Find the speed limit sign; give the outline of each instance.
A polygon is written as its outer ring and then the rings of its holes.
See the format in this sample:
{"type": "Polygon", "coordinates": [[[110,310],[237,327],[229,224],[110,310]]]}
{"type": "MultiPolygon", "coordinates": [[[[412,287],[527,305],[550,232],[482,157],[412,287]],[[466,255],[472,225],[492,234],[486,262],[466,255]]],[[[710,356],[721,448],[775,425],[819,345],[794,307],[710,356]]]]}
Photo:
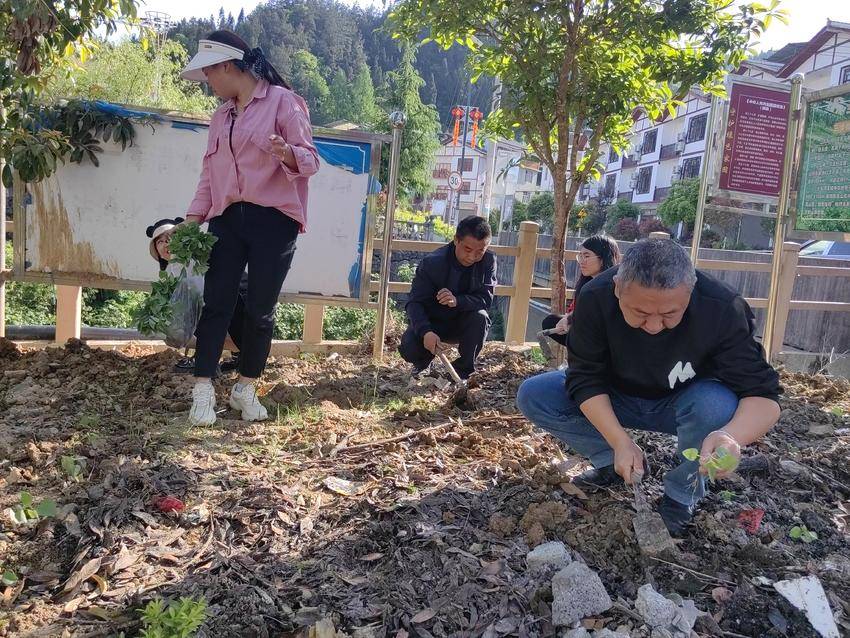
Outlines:
{"type": "Polygon", "coordinates": [[[461,174],[456,171],[449,174],[448,179],[448,185],[451,190],[455,191],[459,190],[462,186],[463,182],[461,174]]]}

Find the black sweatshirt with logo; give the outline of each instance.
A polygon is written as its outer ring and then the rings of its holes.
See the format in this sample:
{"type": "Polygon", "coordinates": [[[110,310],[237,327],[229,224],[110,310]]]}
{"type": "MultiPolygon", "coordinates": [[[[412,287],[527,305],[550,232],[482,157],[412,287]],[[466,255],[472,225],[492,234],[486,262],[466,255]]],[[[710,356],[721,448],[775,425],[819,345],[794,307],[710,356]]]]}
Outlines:
{"type": "Polygon", "coordinates": [[[754,339],[754,316],[747,302],[731,288],[701,271],[697,271],[697,281],[681,323],[674,328],[655,335],[631,327],[625,322],[614,292],[615,267],[599,275],[583,287],[575,312],[573,325],[568,333],[569,369],[567,389],[573,399],[579,404],[612,388],[625,395],[649,399],[660,399],[698,379],[717,379],[740,397],[761,397],[776,400],[781,391],[777,372],[766,362],[761,345],[754,339]]]}

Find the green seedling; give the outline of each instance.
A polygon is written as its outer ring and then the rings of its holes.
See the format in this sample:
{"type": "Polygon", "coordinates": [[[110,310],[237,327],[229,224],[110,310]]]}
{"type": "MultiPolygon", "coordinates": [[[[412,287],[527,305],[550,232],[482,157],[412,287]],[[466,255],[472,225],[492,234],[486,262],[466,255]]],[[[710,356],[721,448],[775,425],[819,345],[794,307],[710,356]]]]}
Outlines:
{"type": "Polygon", "coordinates": [[[60,461],[63,472],[72,480],[78,482],[81,480],[85,465],[85,459],[76,457],[63,455],[60,461]]]}
{"type": "Polygon", "coordinates": [[[733,501],[735,493],[728,490],[724,490],[718,493],[721,500],[728,503],[733,501]]]}
{"type": "Polygon", "coordinates": [[[817,533],[808,529],[805,525],[791,527],[789,533],[789,537],[795,540],[808,544],[818,539],[817,533]]]}
{"type": "Polygon", "coordinates": [[[530,358],[532,362],[541,365],[546,365],[548,362],[545,356],[540,347],[535,346],[530,349],[530,358]]]}
{"type": "MultiPolygon", "coordinates": [[[[738,467],[739,462],[737,458],[728,452],[726,448],[722,447],[718,447],[715,452],[706,463],[701,463],[701,466],[706,468],[706,469],[709,478],[713,483],[716,479],[717,474],[732,472],[738,467]]],[[[695,448],[690,448],[683,451],[682,454],[688,461],[698,461],[700,458],[700,452],[695,448]]]]}
{"type": "Polygon", "coordinates": [[[36,505],[35,504],[31,494],[27,492],[22,492],[19,497],[20,502],[8,510],[10,519],[17,525],[29,525],[34,524],[45,518],[55,517],[57,511],[57,507],[54,501],[47,499],[36,505]]]}
{"type": "Polygon", "coordinates": [[[144,628],[141,634],[142,638],[191,638],[207,618],[207,604],[205,600],[183,597],[176,602],[172,602],[166,607],[163,599],[157,599],[149,602],[141,612],[144,628]]]}
{"type": "Polygon", "coordinates": [[[11,570],[5,570],[0,578],[0,584],[7,586],[12,586],[18,584],[19,580],[16,574],[11,570]]]}
{"type": "Polygon", "coordinates": [[[95,414],[85,414],[79,418],[78,427],[81,429],[88,430],[96,428],[100,425],[100,417],[95,414]]]}
{"type": "Polygon", "coordinates": [[[838,417],[843,417],[845,416],[845,412],[842,408],[838,407],[833,407],[830,412],[834,415],[838,417]]]}

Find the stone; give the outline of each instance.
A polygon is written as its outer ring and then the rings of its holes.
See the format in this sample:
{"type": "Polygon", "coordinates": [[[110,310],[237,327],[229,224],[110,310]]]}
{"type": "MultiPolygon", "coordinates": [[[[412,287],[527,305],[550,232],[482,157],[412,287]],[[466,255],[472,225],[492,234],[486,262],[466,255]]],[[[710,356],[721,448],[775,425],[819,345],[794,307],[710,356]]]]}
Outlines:
{"type": "Polygon", "coordinates": [[[635,604],[635,608],[649,626],[655,628],[669,628],[676,620],[679,613],[679,608],[675,603],[654,590],[651,584],[645,584],[638,589],[638,595],[635,604]]]}
{"type": "Polygon", "coordinates": [[[572,561],[569,552],[564,544],[559,541],[553,541],[539,545],[527,554],[527,566],[530,571],[536,571],[544,569],[551,566],[559,569],[565,567],[572,561]]]}
{"type": "Polygon", "coordinates": [[[590,631],[583,627],[578,628],[569,630],[561,633],[559,638],[591,638],[594,636],[590,631]]]}
{"type": "Polygon", "coordinates": [[[593,638],[630,638],[629,634],[613,631],[606,628],[597,631],[593,634],[593,638]]]}
{"type": "Polygon", "coordinates": [[[811,478],[811,472],[808,468],[801,464],[789,459],[784,459],[779,462],[781,472],[787,476],[794,478],[809,479],[811,478]]]}
{"type": "Polygon", "coordinates": [[[552,609],[553,623],[556,627],[561,626],[568,626],[586,617],[604,612],[612,607],[612,601],[598,574],[582,563],[572,562],[554,576],[552,583],[553,601],[552,609]]]}
{"type": "Polygon", "coordinates": [[[688,636],[689,636],[692,631],[700,612],[692,600],[684,600],[679,607],[680,615],[675,624],[676,629],[688,636]]]}

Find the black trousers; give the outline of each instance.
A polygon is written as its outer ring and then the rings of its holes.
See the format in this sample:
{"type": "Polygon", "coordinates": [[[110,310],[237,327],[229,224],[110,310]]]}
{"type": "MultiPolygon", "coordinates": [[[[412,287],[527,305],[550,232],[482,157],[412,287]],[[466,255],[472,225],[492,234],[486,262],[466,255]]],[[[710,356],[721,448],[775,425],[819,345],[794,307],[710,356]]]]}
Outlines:
{"type": "MultiPolygon", "coordinates": [[[[550,314],[542,320],[542,329],[546,330],[554,328],[559,321],[563,318],[563,315],[555,314],[550,314]]],[[[548,336],[563,346],[566,346],[566,342],[567,334],[551,334],[548,336]]]]}
{"type": "Polygon", "coordinates": [[[245,307],[248,282],[247,273],[243,273],[240,281],[236,304],[234,310],[227,332],[233,342],[236,346],[237,350],[241,350],[245,319],[245,307]]]}
{"type": "MultiPolygon", "coordinates": [[[[443,342],[458,344],[460,356],[453,364],[460,376],[466,377],[475,371],[475,362],[485,342],[491,322],[489,316],[485,310],[469,312],[459,313],[455,320],[448,322],[432,322],[435,331],[443,342]]],[[[434,355],[423,346],[423,338],[416,333],[409,327],[403,334],[399,348],[399,352],[403,359],[419,368],[424,368],[433,360],[434,355]]]]}
{"type": "Polygon", "coordinates": [[[197,377],[214,377],[238,298],[240,282],[247,264],[249,274],[244,302],[244,317],[241,334],[239,372],[245,377],[256,378],[262,374],[269,355],[274,325],[274,313],[280,291],[293,259],[299,227],[298,223],[278,210],[246,202],[239,202],[228,207],[222,215],[210,221],[208,230],[218,238],[212,250],[204,290],[204,307],[196,332],[197,339],[195,373],[197,377]]]}

